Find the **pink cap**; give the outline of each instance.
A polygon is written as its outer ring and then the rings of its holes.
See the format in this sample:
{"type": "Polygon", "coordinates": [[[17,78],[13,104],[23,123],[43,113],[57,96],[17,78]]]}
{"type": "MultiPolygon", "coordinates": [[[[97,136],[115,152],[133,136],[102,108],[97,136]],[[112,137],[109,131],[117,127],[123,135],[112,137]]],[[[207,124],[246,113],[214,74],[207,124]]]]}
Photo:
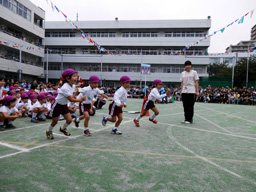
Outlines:
{"type": "Polygon", "coordinates": [[[131,82],[131,80],[129,76],[123,76],[120,78],[120,82],[124,83],[127,82],[131,82]]]}
{"type": "Polygon", "coordinates": [[[13,97],[11,96],[7,96],[3,98],[3,102],[9,102],[13,100],[14,101],[15,101],[17,100],[13,97]]]}
{"type": "Polygon", "coordinates": [[[51,96],[50,99],[51,100],[55,100],[56,97],[55,96],[51,96]]]}
{"type": "Polygon", "coordinates": [[[95,83],[100,82],[100,80],[98,76],[97,76],[94,75],[90,77],[89,80],[91,83],[95,83]]]}
{"type": "Polygon", "coordinates": [[[46,98],[45,94],[39,94],[37,97],[38,101],[39,100],[46,98]]]}
{"type": "Polygon", "coordinates": [[[21,97],[21,99],[28,99],[28,95],[26,94],[22,94],[21,97]]]}
{"type": "Polygon", "coordinates": [[[155,84],[153,85],[163,84],[161,80],[157,79],[156,80],[155,79],[153,83],[155,84]]]}
{"type": "Polygon", "coordinates": [[[53,92],[52,94],[55,96],[59,95],[58,94],[58,92],[53,92]]]}
{"type": "Polygon", "coordinates": [[[15,95],[18,94],[14,91],[11,91],[10,90],[9,95],[15,95]]]}
{"type": "Polygon", "coordinates": [[[37,95],[33,94],[30,96],[30,100],[38,98],[37,97],[37,95]]]}
{"type": "Polygon", "coordinates": [[[66,69],[62,74],[63,79],[64,78],[68,77],[74,73],[78,73],[73,69],[66,69]]]}

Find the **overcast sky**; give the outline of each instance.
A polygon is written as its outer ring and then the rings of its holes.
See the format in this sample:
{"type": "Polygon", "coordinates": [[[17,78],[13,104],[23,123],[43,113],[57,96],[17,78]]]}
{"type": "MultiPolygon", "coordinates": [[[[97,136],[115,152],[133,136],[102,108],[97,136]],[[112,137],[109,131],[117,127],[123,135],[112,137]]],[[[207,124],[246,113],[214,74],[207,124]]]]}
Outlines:
{"type": "MultiPolygon", "coordinates": [[[[79,13],[79,21],[86,20],[114,20],[116,16],[121,20],[158,20],[162,19],[166,20],[179,19],[205,19],[209,16],[211,16],[212,22],[210,33],[220,29],[239,18],[256,7],[256,0],[174,0],[97,0],[52,0],[52,2],[72,20],[76,21],[76,13],[79,13]]],[[[250,14],[246,17],[243,24],[235,24],[225,29],[224,33],[218,33],[211,38],[211,45],[209,49],[209,53],[220,53],[225,52],[225,49],[231,44],[236,44],[242,40],[249,40],[250,38],[251,29],[256,23],[256,8],[253,17],[250,19],[250,14]]],[[[46,0],[29,0],[46,11],[46,21],[65,21],[63,16],[55,10],[53,13],[50,4],[47,4],[46,0]]]]}

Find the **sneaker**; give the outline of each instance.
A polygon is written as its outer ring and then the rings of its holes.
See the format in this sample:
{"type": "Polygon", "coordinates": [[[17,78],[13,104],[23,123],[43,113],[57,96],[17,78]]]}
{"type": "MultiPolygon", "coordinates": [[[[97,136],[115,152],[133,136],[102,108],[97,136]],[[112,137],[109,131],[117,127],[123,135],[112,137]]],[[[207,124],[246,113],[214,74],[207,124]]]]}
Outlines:
{"type": "Polygon", "coordinates": [[[73,122],[74,122],[76,127],[79,127],[79,122],[81,121],[77,121],[76,117],[73,122]]]}
{"type": "Polygon", "coordinates": [[[53,140],[54,138],[52,131],[50,131],[46,130],[46,134],[47,138],[53,140]]]}
{"type": "Polygon", "coordinates": [[[108,115],[103,115],[102,124],[104,127],[106,125],[107,121],[107,119],[108,115]]]}
{"type": "Polygon", "coordinates": [[[59,120],[64,120],[64,119],[63,115],[60,115],[59,118],[59,120]]]}
{"type": "Polygon", "coordinates": [[[42,117],[38,117],[37,120],[40,121],[45,121],[47,120],[42,117]]]}
{"type": "Polygon", "coordinates": [[[89,129],[85,130],[84,129],[84,134],[87,136],[91,136],[91,134],[89,130],[89,129]]]}
{"type": "Polygon", "coordinates": [[[0,131],[4,131],[5,130],[4,125],[0,125],[0,131]]]}
{"type": "Polygon", "coordinates": [[[157,121],[154,119],[150,119],[149,117],[149,121],[154,122],[152,123],[157,124],[157,121]]]}
{"type": "Polygon", "coordinates": [[[7,124],[5,128],[15,128],[17,127],[11,124],[7,124]]]}
{"type": "Polygon", "coordinates": [[[180,123],[187,124],[191,124],[191,122],[187,121],[183,120],[185,121],[183,121],[180,123]]]}
{"type": "Polygon", "coordinates": [[[139,121],[135,119],[133,120],[136,126],[136,127],[140,127],[139,121]]]}
{"type": "Polygon", "coordinates": [[[67,131],[67,129],[62,130],[61,128],[63,127],[60,127],[59,131],[63,133],[64,135],[68,136],[72,135],[67,131]]]}
{"type": "Polygon", "coordinates": [[[32,117],[31,122],[34,123],[38,123],[40,122],[36,119],[33,119],[32,117]]]}
{"type": "Polygon", "coordinates": [[[122,132],[116,129],[113,130],[112,128],[111,134],[121,135],[122,133],[122,132]]]}

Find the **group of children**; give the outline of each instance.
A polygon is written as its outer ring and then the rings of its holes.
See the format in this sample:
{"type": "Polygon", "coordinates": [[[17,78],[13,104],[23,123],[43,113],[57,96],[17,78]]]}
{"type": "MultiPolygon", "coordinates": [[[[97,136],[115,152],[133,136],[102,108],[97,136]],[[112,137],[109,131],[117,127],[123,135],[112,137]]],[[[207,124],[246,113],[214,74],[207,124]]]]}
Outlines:
{"type": "MultiPolygon", "coordinates": [[[[110,117],[107,115],[103,115],[102,124],[104,127],[108,121],[115,124],[111,131],[112,134],[120,135],[123,133],[118,128],[122,121],[123,117],[122,108],[127,107],[126,103],[127,97],[127,90],[130,86],[131,80],[129,76],[121,76],[120,81],[121,87],[116,91],[112,100],[105,95],[103,91],[98,88],[100,80],[98,76],[91,76],[89,79],[89,86],[82,88],[76,88],[77,76],[77,72],[72,69],[67,69],[62,74],[63,81],[61,86],[58,90],[58,93],[54,95],[50,93],[42,93],[38,95],[31,94],[30,92],[24,93],[18,99],[15,94],[10,91],[8,96],[3,97],[3,105],[0,109],[0,129],[9,128],[14,128],[12,122],[17,118],[24,116],[31,116],[31,122],[36,123],[40,121],[45,121],[44,117],[53,119],[46,132],[47,139],[54,139],[53,129],[58,122],[60,116],[62,115],[65,120],[64,125],[58,130],[66,136],[70,136],[71,135],[67,128],[73,121],[78,128],[80,121],[84,119],[84,134],[91,137],[91,133],[89,129],[89,124],[90,116],[93,112],[94,99],[95,95],[99,95],[103,98],[109,101],[112,101],[109,106],[109,113],[110,117]],[[80,108],[80,116],[76,118],[75,113],[78,108],[80,108]]],[[[165,94],[160,95],[159,91],[162,87],[162,80],[155,80],[154,83],[155,88],[150,93],[147,100],[144,103],[144,111],[139,116],[134,119],[135,126],[140,127],[139,121],[146,113],[150,109],[155,113],[148,119],[155,124],[158,122],[155,119],[159,112],[154,103],[171,94],[169,89],[165,94]]]]}

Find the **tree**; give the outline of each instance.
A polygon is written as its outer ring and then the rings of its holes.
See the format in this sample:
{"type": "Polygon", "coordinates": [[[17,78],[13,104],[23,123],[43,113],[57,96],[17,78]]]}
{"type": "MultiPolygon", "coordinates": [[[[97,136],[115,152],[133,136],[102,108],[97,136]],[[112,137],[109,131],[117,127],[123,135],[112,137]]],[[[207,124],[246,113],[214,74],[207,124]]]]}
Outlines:
{"type": "Polygon", "coordinates": [[[210,77],[221,78],[231,78],[232,76],[232,68],[226,63],[213,63],[208,66],[207,72],[208,72],[210,77]]]}
{"type": "MultiPolygon", "coordinates": [[[[242,87],[243,83],[246,83],[246,79],[247,63],[247,58],[241,58],[237,63],[235,67],[235,86],[242,87]]],[[[249,59],[248,76],[248,80],[249,82],[254,81],[256,81],[256,58],[255,56],[251,56],[249,59]]]]}

